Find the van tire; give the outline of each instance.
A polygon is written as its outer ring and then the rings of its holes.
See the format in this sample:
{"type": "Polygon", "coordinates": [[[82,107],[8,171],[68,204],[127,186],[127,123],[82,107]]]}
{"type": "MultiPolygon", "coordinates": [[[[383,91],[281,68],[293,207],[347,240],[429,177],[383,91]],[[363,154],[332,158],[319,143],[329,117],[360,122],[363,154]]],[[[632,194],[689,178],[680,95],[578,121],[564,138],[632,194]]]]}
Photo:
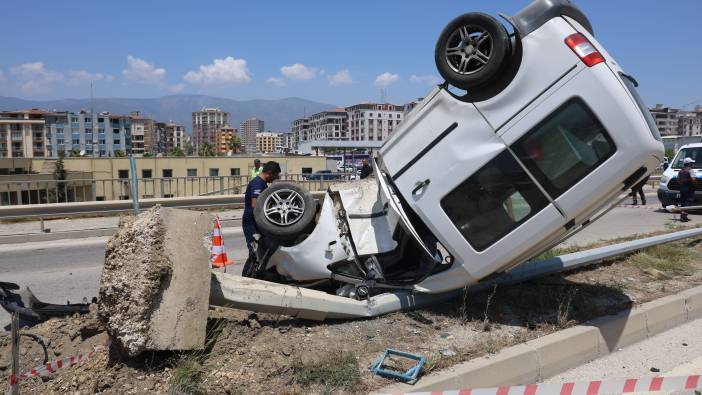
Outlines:
{"type": "Polygon", "coordinates": [[[254,210],[254,218],[259,232],[265,236],[269,237],[280,243],[287,243],[296,239],[301,234],[306,232],[315,219],[317,205],[314,198],[308,191],[293,183],[280,182],[273,184],[262,192],[257,199],[256,206],[254,210]]]}
{"type": "Polygon", "coordinates": [[[449,84],[469,92],[473,89],[483,88],[494,81],[511,51],[509,35],[504,26],[493,17],[483,13],[467,13],[454,19],[445,27],[440,35],[435,48],[435,62],[439,73],[449,84]]]}

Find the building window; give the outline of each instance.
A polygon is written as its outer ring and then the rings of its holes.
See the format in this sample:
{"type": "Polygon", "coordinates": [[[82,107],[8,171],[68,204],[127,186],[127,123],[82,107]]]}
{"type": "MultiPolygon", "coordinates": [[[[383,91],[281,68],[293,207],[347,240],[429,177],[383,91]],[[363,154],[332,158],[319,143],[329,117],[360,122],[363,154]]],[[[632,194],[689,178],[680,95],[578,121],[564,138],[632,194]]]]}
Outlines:
{"type": "Polygon", "coordinates": [[[217,177],[219,174],[219,169],[217,168],[210,168],[209,171],[209,176],[212,177],[217,177]]]}
{"type": "Polygon", "coordinates": [[[303,167],[301,170],[302,174],[311,174],[313,172],[311,167],[303,167]]]}
{"type": "Polygon", "coordinates": [[[123,179],[128,179],[129,177],[129,170],[118,170],[118,178],[123,179]]]}
{"type": "Polygon", "coordinates": [[[197,169],[193,169],[195,168],[191,169],[187,169],[187,177],[197,177],[197,169]]]}
{"type": "Polygon", "coordinates": [[[146,179],[148,178],[152,178],[152,170],[150,169],[142,169],[142,178],[146,179]]]}
{"type": "Polygon", "coordinates": [[[169,178],[173,177],[173,173],[172,169],[163,169],[162,172],[162,177],[165,178],[169,178]]]}

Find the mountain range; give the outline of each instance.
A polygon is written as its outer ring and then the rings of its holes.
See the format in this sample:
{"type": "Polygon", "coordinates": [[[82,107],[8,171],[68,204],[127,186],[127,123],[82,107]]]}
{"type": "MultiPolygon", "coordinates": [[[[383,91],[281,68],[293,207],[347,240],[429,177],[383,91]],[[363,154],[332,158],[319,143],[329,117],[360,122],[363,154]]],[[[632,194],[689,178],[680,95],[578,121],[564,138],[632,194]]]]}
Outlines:
{"type": "MultiPolygon", "coordinates": [[[[255,117],[264,120],[266,129],[278,132],[289,131],[293,120],[328,109],[336,107],[335,105],[321,103],[294,97],[272,100],[236,100],[203,95],[185,94],[180,94],[156,98],[137,99],[123,98],[94,98],[92,105],[95,112],[101,112],[108,111],[113,113],[128,114],[133,111],[140,111],[141,115],[160,121],[174,121],[184,126],[190,132],[192,128],[192,112],[197,111],[204,107],[211,108],[219,108],[230,113],[230,120],[231,126],[238,128],[241,122],[251,117],[255,117]]],[[[29,100],[11,97],[0,96],[0,111],[9,111],[36,108],[48,110],[67,111],[77,112],[83,109],[91,109],[91,99],[29,100]]]]}

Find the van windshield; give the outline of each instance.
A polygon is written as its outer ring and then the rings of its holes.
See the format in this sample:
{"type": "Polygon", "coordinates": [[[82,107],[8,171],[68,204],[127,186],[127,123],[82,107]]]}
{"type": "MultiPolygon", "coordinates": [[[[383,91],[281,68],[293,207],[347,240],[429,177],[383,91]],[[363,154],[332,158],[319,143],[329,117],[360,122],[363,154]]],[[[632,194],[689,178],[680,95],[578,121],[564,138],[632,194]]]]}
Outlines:
{"type": "Polygon", "coordinates": [[[693,147],[689,148],[682,148],[675,157],[673,161],[672,167],[675,169],[681,169],[683,166],[683,162],[685,158],[692,158],[696,162],[692,164],[694,169],[702,169],[702,147],[693,147]]]}
{"type": "Polygon", "coordinates": [[[645,119],[651,133],[656,140],[662,141],[660,133],[652,116],[648,108],[636,89],[637,85],[633,79],[629,76],[623,73],[619,73],[624,84],[627,88],[633,97],[636,103],[645,119]]]}

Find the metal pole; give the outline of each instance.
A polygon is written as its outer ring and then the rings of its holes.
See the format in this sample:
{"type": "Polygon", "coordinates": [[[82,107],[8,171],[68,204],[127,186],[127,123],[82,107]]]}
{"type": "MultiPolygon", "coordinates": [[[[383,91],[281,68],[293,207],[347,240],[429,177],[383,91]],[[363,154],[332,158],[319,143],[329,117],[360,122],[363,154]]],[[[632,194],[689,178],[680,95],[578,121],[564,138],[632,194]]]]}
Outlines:
{"type": "Polygon", "coordinates": [[[130,160],[130,168],[132,176],[132,180],[131,191],[132,195],[133,207],[135,213],[137,216],[140,212],[138,198],[138,190],[136,170],[136,163],[132,154],[129,158],[130,160]]]}
{"type": "MultiPolygon", "coordinates": [[[[12,365],[11,374],[15,378],[14,382],[16,383],[16,379],[20,373],[19,368],[19,348],[20,344],[19,325],[19,316],[17,313],[13,313],[12,317],[11,326],[12,357],[12,365]]],[[[10,389],[9,393],[12,395],[19,395],[19,385],[13,385],[10,389]]]]}

